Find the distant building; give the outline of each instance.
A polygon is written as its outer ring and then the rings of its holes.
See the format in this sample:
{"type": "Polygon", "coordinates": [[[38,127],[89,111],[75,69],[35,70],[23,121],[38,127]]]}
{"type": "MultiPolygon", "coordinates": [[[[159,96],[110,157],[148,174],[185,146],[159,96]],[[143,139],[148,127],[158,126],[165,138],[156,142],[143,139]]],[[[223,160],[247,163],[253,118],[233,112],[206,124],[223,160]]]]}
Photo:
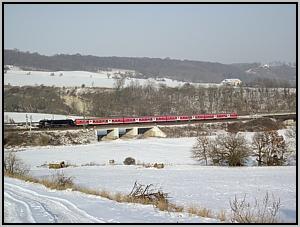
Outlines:
{"type": "Polygon", "coordinates": [[[241,85],[242,81],[239,79],[225,79],[220,83],[223,85],[237,86],[241,85]]]}

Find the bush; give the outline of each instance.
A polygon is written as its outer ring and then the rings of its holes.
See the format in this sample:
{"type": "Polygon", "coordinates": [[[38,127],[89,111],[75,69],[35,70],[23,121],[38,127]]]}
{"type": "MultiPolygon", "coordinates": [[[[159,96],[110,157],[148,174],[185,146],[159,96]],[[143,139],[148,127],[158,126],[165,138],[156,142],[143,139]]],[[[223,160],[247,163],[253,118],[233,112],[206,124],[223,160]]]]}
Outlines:
{"type": "Polygon", "coordinates": [[[58,172],[52,176],[50,180],[45,182],[47,187],[54,189],[63,190],[68,188],[72,188],[74,186],[73,179],[72,177],[66,177],[64,173],[62,172],[58,172]]]}
{"type": "Polygon", "coordinates": [[[131,157],[128,157],[123,161],[124,165],[135,165],[135,159],[131,157]]]}
{"type": "Polygon", "coordinates": [[[245,195],[243,199],[239,200],[235,197],[234,201],[230,201],[230,205],[232,213],[231,221],[234,223],[275,223],[279,222],[278,217],[277,217],[279,212],[280,204],[280,199],[276,200],[275,201],[274,195],[271,200],[270,197],[268,193],[266,193],[264,198],[262,202],[259,202],[256,198],[254,204],[252,205],[248,202],[246,202],[246,197],[245,195]]]}
{"type": "Polygon", "coordinates": [[[169,202],[168,199],[168,193],[164,193],[162,190],[154,188],[152,184],[147,185],[143,185],[136,182],[135,183],[128,197],[132,199],[133,202],[137,201],[141,203],[148,204],[153,204],[155,205],[160,204],[161,207],[163,205],[161,204],[165,204],[167,206],[169,202]]]}
{"type": "Polygon", "coordinates": [[[247,145],[247,142],[243,136],[238,134],[226,134],[222,135],[218,135],[215,140],[205,136],[201,136],[197,138],[197,143],[193,147],[191,151],[192,153],[192,158],[199,162],[204,161],[207,166],[210,162],[214,165],[242,166],[245,165],[246,161],[249,156],[249,149],[247,145]]]}
{"type": "Polygon", "coordinates": [[[247,142],[243,136],[238,134],[228,134],[226,135],[219,135],[216,139],[216,146],[211,153],[212,157],[218,160],[219,164],[223,165],[236,166],[241,166],[245,165],[246,160],[249,156],[249,149],[247,145],[247,142]]]}

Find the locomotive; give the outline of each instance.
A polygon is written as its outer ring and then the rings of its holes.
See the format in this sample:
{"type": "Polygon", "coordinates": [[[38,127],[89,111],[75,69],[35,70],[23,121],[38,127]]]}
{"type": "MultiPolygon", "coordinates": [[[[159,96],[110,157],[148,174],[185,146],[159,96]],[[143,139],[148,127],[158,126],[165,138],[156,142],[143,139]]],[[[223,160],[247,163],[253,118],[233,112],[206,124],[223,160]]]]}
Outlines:
{"type": "Polygon", "coordinates": [[[39,123],[39,127],[41,128],[58,127],[65,127],[76,126],[73,120],[71,119],[67,119],[63,120],[40,120],[39,123]]]}
{"type": "Polygon", "coordinates": [[[52,127],[64,127],[87,126],[103,125],[120,124],[142,123],[177,122],[184,122],[193,121],[208,120],[233,119],[237,119],[237,113],[231,113],[229,114],[225,113],[219,114],[204,114],[188,116],[189,115],[181,116],[155,116],[133,117],[111,118],[99,118],[83,119],[79,119],[71,120],[73,119],[59,120],[41,120],[39,123],[39,127],[43,128],[52,127]]]}

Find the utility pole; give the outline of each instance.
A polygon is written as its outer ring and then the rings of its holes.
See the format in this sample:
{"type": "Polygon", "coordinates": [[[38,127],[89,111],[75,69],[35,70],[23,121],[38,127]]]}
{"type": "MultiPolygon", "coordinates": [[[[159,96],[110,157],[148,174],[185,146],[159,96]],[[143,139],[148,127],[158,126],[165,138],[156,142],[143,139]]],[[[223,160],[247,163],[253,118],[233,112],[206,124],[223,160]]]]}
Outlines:
{"type": "Polygon", "coordinates": [[[31,133],[32,121],[32,115],[30,115],[30,131],[31,133]]]}
{"type": "Polygon", "coordinates": [[[28,115],[26,113],[25,117],[26,119],[26,130],[28,127],[28,115]]]}

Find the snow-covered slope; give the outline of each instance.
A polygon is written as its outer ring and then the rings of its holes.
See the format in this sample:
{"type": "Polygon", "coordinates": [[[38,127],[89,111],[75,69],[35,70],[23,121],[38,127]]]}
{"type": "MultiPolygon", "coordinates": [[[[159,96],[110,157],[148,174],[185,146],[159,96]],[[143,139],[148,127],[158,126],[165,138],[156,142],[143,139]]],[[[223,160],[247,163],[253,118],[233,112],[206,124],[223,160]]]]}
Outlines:
{"type": "Polygon", "coordinates": [[[4,196],[4,222],[7,223],[128,223],[152,223],[169,222],[173,223],[180,222],[194,222],[198,223],[213,222],[218,222],[215,219],[207,218],[192,217],[185,213],[171,213],[159,211],[150,205],[146,205],[119,203],[103,198],[67,190],[63,191],[50,190],[41,185],[31,183],[23,182],[19,180],[5,177],[4,196]]]}
{"type": "MultiPolygon", "coordinates": [[[[54,72],[32,71],[27,71],[17,70],[8,70],[6,74],[4,74],[4,85],[23,86],[27,85],[30,86],[38,86],[42,84],[46,86],[69,87],[79,87],[83,85],[86,87],[96,87],[113,88],[115,81],[114,77],[119,77],[126,72],[126,70],[102,71],[97,73],[93,72],[79,71],[60,71],[54,72]]],[[[149,83],[156,85],[163,84],[170,87],[183,86],[185,82],[173,80],[166,78],[161,78],[157,80],[153,79],[138,79],[134,78],[126,77],[125,82],[125,86],[129,85],[133,82],[137,82],[141,85],[145,85],[149,83]]],[[[218,84],[204,84],[206,83],[200,85],[207,86],[216,85],[218,84]]]]}

